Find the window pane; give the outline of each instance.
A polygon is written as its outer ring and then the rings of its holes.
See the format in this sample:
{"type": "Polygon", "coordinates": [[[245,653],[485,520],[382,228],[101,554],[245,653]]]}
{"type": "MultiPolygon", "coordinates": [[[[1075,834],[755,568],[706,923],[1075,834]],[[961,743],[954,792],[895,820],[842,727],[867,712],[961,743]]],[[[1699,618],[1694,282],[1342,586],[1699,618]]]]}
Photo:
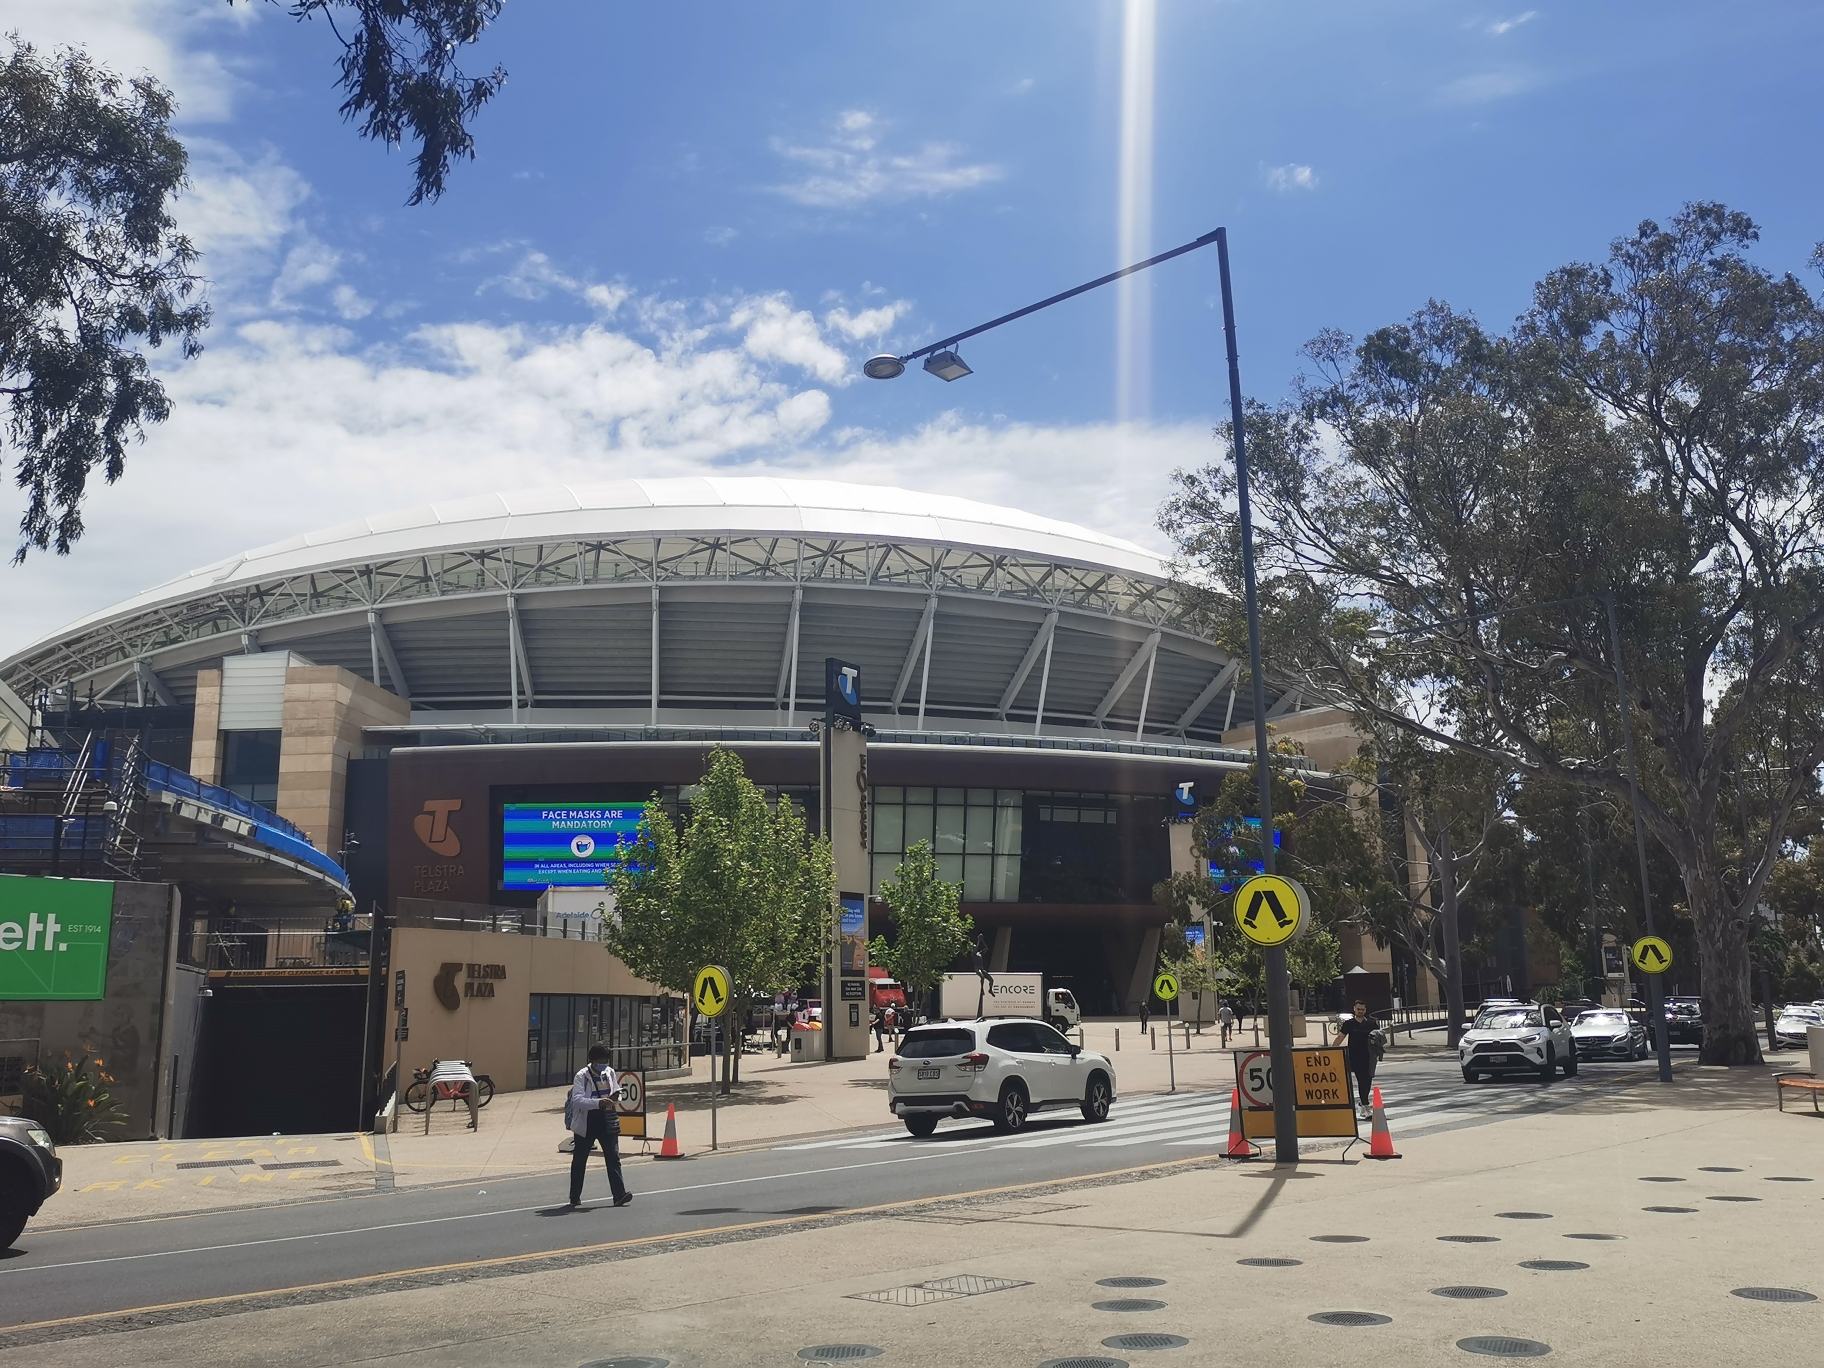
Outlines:
{"type": "Polygon", "coordinates": [[[1022,804],[1024,795],[1022,790],[996,790],[996,806],[1018,808],[1022,804]]]}
{"type": "Polygon", "coordinates": [[[990,855],[993,851],[993,833],[995,809],[987,806],[971,806],[967,811],[966,853],[974,855],[990,855]]]}
{"type": "Polygon", "coordinates": [[[890,854],[876,854],[872,860],[872,881],[870,893],[877,895],[884,881],[893,877],[897,868],[900,855],[890,854]]]}
{"type": "Polygon", "coordinates": [[[985,855],[968,855],[964,861],[965,871],[962,896],[964,901],[981,902],[989,901],[991,897],[992,859],[985,855]]]}
{"type": "Polygon", "coordinates": [[[909,787],[905,790],[907,804],[931,804],[934,800],[934,790],[929,787],[909,787]]]}
{"type": "Polygon", "coordinates": [[[933,822],[934,808],[927,806],[916,806],[908,805],[905,810],[904,827],[904,844],[906,849],[921,841],[931,843],[933,839],[933,822]]]}
{"type": "Polygon", "coordinates": [[[939,854],[962,854],[964,849],[964,829],[966,809],[960,806],[940,806],[935,809],[936,816],[935,829],[935,848],[939,854]]]}
{"type": "Polygon", "coordinates": [[[992,805],[994,800],[994,790],[984,788],[969,788],[967,792],[967,803],[971,805],[992,805]]]}
{"type": "Polygon", "coordinates": [[[1004,856],[998,855],[993,858],[994,870],[992,900],[999,902],[1017,902],[1019,898],[1020,872],[1020,860],[1018,856],[1004,856]]]}
{"type": "Polygon", "coordinates": [[[940,788],[936,790],[936,803],[946,805],[963,805],[966,801],[966,789],[960,788],[940,788]]]}
{"type": "Polygon", "coordinates": [[[905,809],[897,805],[881,805],[874,808],[873,815],[872,847],[876,852],[901,852],[903,848],[905,809]]]}
{"type": "Polygon", "coordinates": [[[939,877],[946,882],[959,884],[963,882],[963,855],[938,855],[937,862],[939,877]]]}
{"type": "Polygon", "coordinates": [[[876,786],[873,790],[874,801],[878,803],[898,803],[904,801],[905,793],[904,787],[894,786],[876,786]]]}
{"type": "Polygon", "coordinates": [[[1002,807],[996,809],[996,829],[994,839],[994,852],[998,855],[1020,855],[1022,847],[1023,809],[1019,807],[1002,807]]]}

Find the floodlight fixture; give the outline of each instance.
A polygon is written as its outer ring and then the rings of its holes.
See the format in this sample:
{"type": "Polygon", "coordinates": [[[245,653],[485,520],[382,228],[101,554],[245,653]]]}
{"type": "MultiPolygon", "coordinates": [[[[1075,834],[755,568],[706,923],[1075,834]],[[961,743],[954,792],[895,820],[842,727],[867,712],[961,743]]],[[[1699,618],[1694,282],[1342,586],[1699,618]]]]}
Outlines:
{"type": "Polygon", "coordinates": [[[934,353],[925,360],[924,369],[928,372],[947,382],[952,382],[973,373],[970,367],[963,361],[955,350],[947,350],[934,353]]]}

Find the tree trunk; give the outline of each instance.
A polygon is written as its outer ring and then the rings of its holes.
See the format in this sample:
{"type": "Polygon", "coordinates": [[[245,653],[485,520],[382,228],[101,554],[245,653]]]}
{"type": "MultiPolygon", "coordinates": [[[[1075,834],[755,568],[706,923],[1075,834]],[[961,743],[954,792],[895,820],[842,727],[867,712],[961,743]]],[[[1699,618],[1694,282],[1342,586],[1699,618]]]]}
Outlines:
{"type": "Polygon", "coordinates": [[[1438,858],[1437,876],[1441,892],[1440,914],[1446,967],[1447,1043],[1454,1050],[1460,1042],[1463,1032],[1464,998],[1458,915],[1456,865],[1451,834],[1447,825],[1441,828],[1436,846],[1438,858]]]}
{"type": "Polygon", "coordinates": [[[1713,839],[1698,843],[1695,864],[1681,869],[1698,947],[1702,988],[1704,1035],[1699,1057],[1703,1064],[1739,1065],[1763,1062],[1755,1021],[1749,950],[1750,923],[1724,898],[1713,839]]]}

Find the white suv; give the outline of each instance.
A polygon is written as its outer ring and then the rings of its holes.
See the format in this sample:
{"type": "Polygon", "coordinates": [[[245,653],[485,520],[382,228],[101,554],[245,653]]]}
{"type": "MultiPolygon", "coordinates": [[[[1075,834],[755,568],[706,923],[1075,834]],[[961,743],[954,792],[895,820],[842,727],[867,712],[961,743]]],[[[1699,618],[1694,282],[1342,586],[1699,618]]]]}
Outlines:
{"type": "Polygon", "coordinates": [[[1484,1073],[1531,1072],[1542,1082],[1549,1082],[1560,1067],[1567,1078],[1578,1073],[1578,1059],[1572,1030],[1555,1007],[1520,1003],[1496,1006],[1485,1005],[1458,1045],[1463,1081],[1474,1082],[1484,1073]]]}
{"type": "Polygon", "coordinates": [[[1074,1105],[1088,1123],[1105,1121],[1115,1094],[1115,1072],[1108,1057],[1080,1048],[1043,1021],[1020,1019],[937,1023],[912,1029],[901,1041],[896,1055],[889,1060],[889,1107],[914,1136],[930,1136],[943,1117],[985,1117],[999,1130],[1007,1133],[1022,1131],[1031,1112],[1074,1105]]]}

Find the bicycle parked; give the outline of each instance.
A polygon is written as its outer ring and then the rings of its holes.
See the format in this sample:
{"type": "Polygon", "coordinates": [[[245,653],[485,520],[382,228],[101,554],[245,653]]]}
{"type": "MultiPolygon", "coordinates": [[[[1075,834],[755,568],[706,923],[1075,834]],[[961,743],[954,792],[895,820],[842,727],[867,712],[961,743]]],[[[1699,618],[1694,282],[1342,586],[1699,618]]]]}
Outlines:
{"type": "MultiPolygon", "coordinates": [[[[438,1084],[435,1098],[430,1096],[430,1069],[416,1067],[413,1071],[414,1082],[407,1088],[403,1099],[406,1107],[413,1112],[423,1112],[428,1104],[434,1105],[435,1100],[449,1100],[457,1104],[465,1101],[460,1092],[460,1084],[442,1083],[438,1084]]],[[[474,1073],[478,1107],[485,1107],[492,1099],[495,1089],[490,1075],[474,1073]]]]}

